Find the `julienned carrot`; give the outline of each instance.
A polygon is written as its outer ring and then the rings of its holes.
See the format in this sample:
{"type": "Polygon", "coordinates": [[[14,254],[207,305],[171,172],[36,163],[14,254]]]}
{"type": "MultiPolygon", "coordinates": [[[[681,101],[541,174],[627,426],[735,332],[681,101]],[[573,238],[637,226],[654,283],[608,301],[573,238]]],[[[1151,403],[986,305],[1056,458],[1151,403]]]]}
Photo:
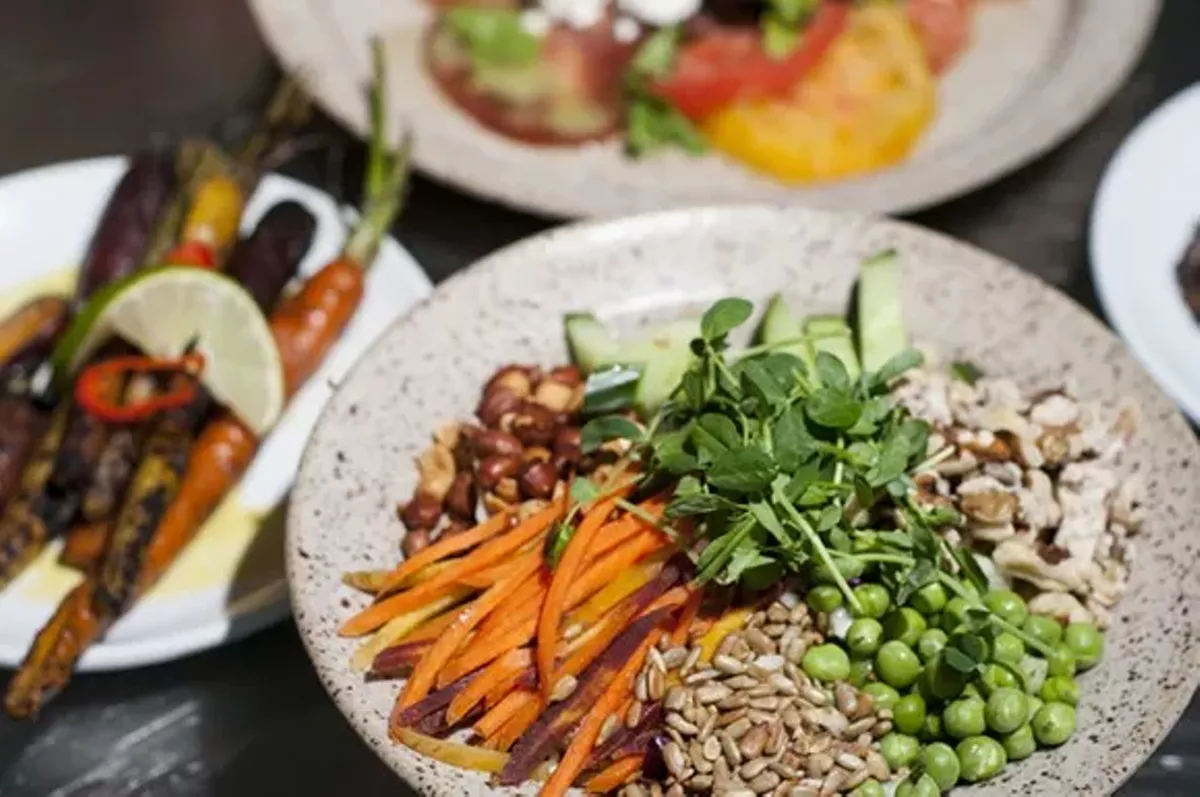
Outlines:
{"type": "Polygon", "coordinates": [[[669,555],[669,551],[660,551],[635,567],[627,569],[614,580],[589,598],[563,620],[567,627],[577,623],[586,627],[591,625],[608,613],[620,602],[650,581],[658,572],[669,555]]]}
{"type": "Polygon", "coordinates": [[[387,575],[377,593],[382,597],[407,586],[407,579],[429,566],[456,554],[474,547],[508,528],[512,517],[511,512],[499,512],[473,528],[458,534],[440,539],[411,558],[407,559],[387,575]]]}
{"type": "Polygon", "coordinates": [[[629,513],[617,520],[608,524],[598,533],[588,554],[588,562],[618,547],[626,541],[652,525],[647,520],[647,516],[657,521],[662,515],[668,503],[667,499],[656,496],[639,505],[642,512],[637,514],[629,513]]]}
{"type": "Polygon", "coordinates": [[[585,716],[557,767],[543,788],[540,797],[564,797],[576,778],[584,769],[599,737],[602,728],[608,716],[618,710],[619,706],[632,691],[634,679],[644,663],[648,650],[657,638],[658,627],[650,631],[605,690],[601,697],[585,716]]]}
{"type": "Polygon", "coordinates": [[[593,793],[606,793],[617,789],[633,780],[643,769],[645,762],[645,755],[636,754],[619,759],[591,778],[584,785],[585,791],[593,793]]]}
{"type": "Polygon", "coordinates": [[[512,675],[517,674],[534,663],[531,650],[521,648],[512,650],[492,662],[472,683],[468,688],[456,695],[447,709],[446,720],[448,725],[454,725],[469,713],[494,688],[508,681],[512,675]]]}
{"type": "Polygon", "coordinates": [[[452,589],[460,578],[483,569],[504,559],[528,542],[545,533],[561,511],[561,500],[551,504],[541,511],[516,525],[507,533],[480,547],[428,581],[404,592],[390,596],[372,605],[346,621],[338,631],[342,636],[358,636],[373,631],[395,616],[408,611],[452,589]]]}
{"type": "Polygon", "coordinates": [[[484,742],[489,749],[507,752],[526,730],[535,721],[545,705],[545,701],[539,696],[535,700],[525,703],[515,713],[499,730],[484,742]]]}
{"type": "Polygon", "coordinates": [[[473,725],[473,731],[480,737],[485,739],[492,736],[525,705],[539,700],[538,694],[530,689],[523,689],[510,692],[473,725]]]}
{"type": "Polygon", "coordinates": [[[690,630],[700,609],[703,598],[703,594],[698,585],[692,584],[687,587],[690,593],[671,636],[672,647],[680,647],[686,644],[690,630]]]}
{"type": "MultiPolygon", "coordinates": [[[[447,611],[433,617],[415,629],[403,639],[408,642],[435,640],[453,620],[456,615],[456,611],[447,611]]],[[[451,593],[443,598],[438,599],[433,603],[438,604],[444,599],[453,596],[457,593],[451,593]]]]}
{"type": "Polygon", "coordinates": [[[643,558],[667,546],[670,541],[660,532],[654,529],[645,529],[625,545],[609,553],[589,566],[570,586],[567,602],[568,610],[580,604],[590,596],[618,577],[624,570],[643,558]]]}
{"type": "Polygon", "coordinates": [[[529,580],[510,596],[480,627],[480,641],[496,633],[502,632],[513,625],[512,619],[533,607],[541,606],[551,575],[548,568],[542,567],[538,578],[529,580]]]}
{"type": "Polygon", "coordinates": [[[540,552],[533,552],[513,561],[510,575],[459,612],[456,617],[417,664],[407,682],[398,702],[401,707],[409,706],[425,697],[434,685],[438,671],[445,665],[473,629],[515,589],[541,566],[540,552]]]}
{"type": "Polygon", "coordinates": [[[615,495],[598,502],[589,509],[568,542],[557,566],[540,613],[537,629],[536,661],[540,687],[543,695],[548,696],[554,688],[551,679],[561,620],[566,611],[565,604],[568,592],[578,569],[585,559],[596,535],[603,526],[611,513],[617,508],[619,497],[615,495]]]}
{"type": "Polygon", "coordinates": [[[441,631],[439,626],[432,633],[419,639],[409,637],[415,634],[418,629],[425,630],[438,622],[439,615],[446,618],[445,625],[453,618],[453,613],[447,611],[466,597],[467,589],[460,592],[452,592],[410,612],[394,617],[356,650],[351,659],[352,668],[359,671],[369,670],[377,655],[389,647],[398,643],[413,641],[424,641],[434,638],[441,631]]]}

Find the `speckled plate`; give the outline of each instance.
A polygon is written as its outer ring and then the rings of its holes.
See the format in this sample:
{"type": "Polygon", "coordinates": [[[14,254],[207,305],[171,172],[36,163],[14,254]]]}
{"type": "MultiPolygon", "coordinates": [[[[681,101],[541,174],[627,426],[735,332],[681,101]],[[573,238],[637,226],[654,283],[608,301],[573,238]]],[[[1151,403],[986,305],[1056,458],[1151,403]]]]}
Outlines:
{"type": "Polygon", "coordinates": [[[732,293],[759,300],[782,288],[800,313],[841,311],[863,256],[888,247],[899,249],[904,261],[903,306],[914,335],[946,356],[968,356],[989,369],[1040,386],[1066,375],[1090,398],[1137,400],[1144,413],[1143,429],[1131,453],[1149,484],[1148,514],[1131,587],[1118,612],[1103,665],[1081,677],[1085,697],[1078,711],[1081,730],[1067,746],[1012,766],[995,782],[960,792],[966,797],[1096,797],[1109,794],[1145,760],[1184,709],[1200,676],[1200,573],[1194,519],[1200,515],[1200,446],[1179,413],[1112,334],[1073,302],[1010,264],[964,244],[903,223],[776,206],[745,206],[677,211],[561,228],[506,248],[443,284],[430,299],[394,326],[355,369],[325,411],[304,458],[288,519],[287,564],[295,616],[321,681],[357,731],[389,766],[425,794],[446,797],[493,794],[481,777],[430,761],[388,741],[386,724],[398,686],[389,682],[366,683],[347,666],[353,645],[334,630],[362,600],[339,582],[343,570],[395,565],[401,531],[393,509],[415,486],[413,459],[441,421],[470,415],[485,377],[505,362],[560,362],[566,358],[559,318],[564,312],[591,308],[618,327],[665,319],[732,293]]]}
{"type": "Polygon", "coordinates": [[[378,33],[389,44],[393,108],[416,130],[416,163],[427,174],[471,193],[518,208],[563,217],[607,216],[718,202],[783,200],[832,209],[894,213],[912,210],[958,196],[1015,169],[1050,149],[1088,119],[1124,81],[1154,26],[1160,0],[981,0],[974,46],[941,83],[938,119],[909,160],[897,167],[854,180],[797,188],[784,187],[716,156],[696,160],[674,152],[637,162],[623,156],[617,141],[575,149],[537,148],[506,140],[479,127],[440,96],[420,65],[420,36],[430,17],[425,0],[250,0],[262,32],[286,68],[297,74],[327,111],[360,136],[369,130],[362,88],[369,72],[367,40],[378,33]]]}

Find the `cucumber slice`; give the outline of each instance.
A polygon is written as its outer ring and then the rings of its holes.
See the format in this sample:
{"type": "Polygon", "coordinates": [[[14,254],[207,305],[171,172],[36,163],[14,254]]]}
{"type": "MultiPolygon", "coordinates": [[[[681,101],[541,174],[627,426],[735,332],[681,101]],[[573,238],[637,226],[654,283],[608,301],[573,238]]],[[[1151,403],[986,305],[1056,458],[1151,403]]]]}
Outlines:
{"type": "MultiPolygon", "coordinates": [[[[761,324],[756,334],[756,342],[767,345],[805,337],[799,319],[792,314],[780,294],[775,294],[770,298],[761,324]]],[[[781,347],[777,350],[795,355],[803,361],[809,374],[815,374],[815,353],[809,341],[803,340],[796,343],[781,347]]]]}
{"type": "Polygon", "coordinates": [[[644,336],[630,341],[619,341],[591,313],[568,314],[564,319],[564,330],[573,361],[589,374],[608,366],[619,365],[641,371],[633,397],[634,407],[647,416],[652,415],[669,397],[694,359],[690,346],[691,341],[700,335],[700,321],[696,318],[681,319],[654,329],[644,336]]]}
{"type": "Polygon", "coordinates": [[[824,351],[837,357],[843,364],[852,380],[857,378],[861,371],[858,358],[855,351],[851,331],[845,320],[839,316],[813,316],[806,321],[805,332],[816,352],[824,351]]]}
{"type": "Polygon", "coordinates": [[[909,342],[903,319],[901,303],[901,278],[899,258],[894,250],[888,250],[868,259],[861,267],[858,287],[857,308],[858,338],[863,367],[868,372],[875,372],[892,357],[905,349],[909,342]]]}
{"type": "Polygon", "coordinates": [[[564,316],[564,332],[572,360],[587,373],[591,373],[601,366],[615,362],[619,351],[619,342],[594,315],[587,313],[574,313],[564,316]]]}

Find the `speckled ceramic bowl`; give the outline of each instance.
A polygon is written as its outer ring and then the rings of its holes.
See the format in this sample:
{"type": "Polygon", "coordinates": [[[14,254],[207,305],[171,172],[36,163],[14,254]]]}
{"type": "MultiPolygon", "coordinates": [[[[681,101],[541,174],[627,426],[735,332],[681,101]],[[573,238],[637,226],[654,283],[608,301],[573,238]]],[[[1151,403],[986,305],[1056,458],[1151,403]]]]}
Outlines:
{"type": "Polygon", "coordinates": [[[784,200],[833,209],[893,213],[909,211],[957,196],[1015,169],[1050,149],[1088,119],[1124,81],[1153,29],[1161,0],[983,0],[979,5],[973,46],[939,84],[938,118],[906,162],[858,179],[787,188],[716,155],[698,159],[671,152],[636,162],[624,156],[617,141],[579,148],[532,147],[500,137],[482,128],[442,97],[422,66],[420,38],[430,19],[429,0],[250,0],[261,30],[287,70],[294,72],[328,112],[360,136],[368,132],[368,115],[362,88],[369,74],[368,38],[380,34],[388,44],[392,108],[416,132],[415,161],[424,172],[457,188],[519,208],[561,217],[608,216],[720,202],[784,200]]]}
{"type": "Polygon", "coordinates": [[[424,794],[451,797],[492,794],[481,777],[430,761],[388,741],[386,723],[398,687],[393,682],[367,684],[346,665],[353,646],[334,631],[362,600],[339,582],[345,569],[393,566],[399,557],[395,505],[411,493],[416,478],[412,460],[441,421],[471,414],[483,381],[497,366],[510,362],[559,363],[566,358],[559,317],[568,310],[592,309],[621,326],[666,317],[732,293],[758,299],[782,288],[797,312],[830,312],[843,307],[863,256],[893,246],[904,256],[904,309],[914,334],[948,356],[964,354],[990,370],[1042,385],[1064,375],[1076,381],[1084,395],[1110,400],[1133,398],[1143,407],[1144,426],[1132,452],[1149,485],[1148,513],[1132,583],[1110,635],[1104,663],[1081,678],[1086,696],[1079,710],[1080,730],[1067,746],[1010,766],[1002,779],[956,793],[968,797],[1096,797],[1109,794],[1150,754],[1185,707],[1199,678],[1200,586],[1195,518],[1200,517],[1200,447],[1177,411],[1114,337],[1086,312],[1046,285],[980,250],[906,224],[778,207],[759,206],[670,212],[611,222],[565,227],[511,246],[444,284],[434,296],[393,328],[355,370],[331,402],[310,444],[290,508],[287,559],[296,619],[322,682],[353,726],[387,764],[424,794]]]}

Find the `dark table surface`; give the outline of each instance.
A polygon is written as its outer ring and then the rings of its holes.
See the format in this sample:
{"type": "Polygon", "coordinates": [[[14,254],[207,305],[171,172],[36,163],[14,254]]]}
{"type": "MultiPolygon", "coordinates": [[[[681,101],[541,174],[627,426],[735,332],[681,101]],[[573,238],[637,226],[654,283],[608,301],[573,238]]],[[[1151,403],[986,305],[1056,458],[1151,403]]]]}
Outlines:
{"type": "MultiPolygon", "coordinates": [[[[0,719],[0,796],[17,797],[272,795],[407,793],[393,775],[361,744],[323,693],[290,622],[232,646],[169,664],[128,672],[80,677],[35,725],[0,719]]],[[[277,74],[242,0],[5,0],[0,3],[0,174],[63,159],[130,151],[157,133],[180,134],[210,131],[219,121],[257,108],[277,74]]],[[[913,220],[975,243],[1026,267],[1098,312],[1087,271],[1086,236],[1089,206],[1106,162],[1133,126],[1160,102],[1200,78],[1200,57],[1193,38],[1200,29],[1200,2],[1167,0],[1157,33],[1132,79],[1094,121],[1043,160],[974,194],[915,216],[913,220]]],[[[493,249],[556,223],[491,206],[420,179],[395,233],[438,282],[493,249]]],[[[1200,701],[1122,792],[1122,797],[1180,797],[1200,793],[1200,701]]],[[[313,154],[287,168],[298,177],[327,185],[323,159],[313,154]]],[[[345,168],[352,180],[362,153],[357,144],[335,134],[349,154],[345,168]]]]}

